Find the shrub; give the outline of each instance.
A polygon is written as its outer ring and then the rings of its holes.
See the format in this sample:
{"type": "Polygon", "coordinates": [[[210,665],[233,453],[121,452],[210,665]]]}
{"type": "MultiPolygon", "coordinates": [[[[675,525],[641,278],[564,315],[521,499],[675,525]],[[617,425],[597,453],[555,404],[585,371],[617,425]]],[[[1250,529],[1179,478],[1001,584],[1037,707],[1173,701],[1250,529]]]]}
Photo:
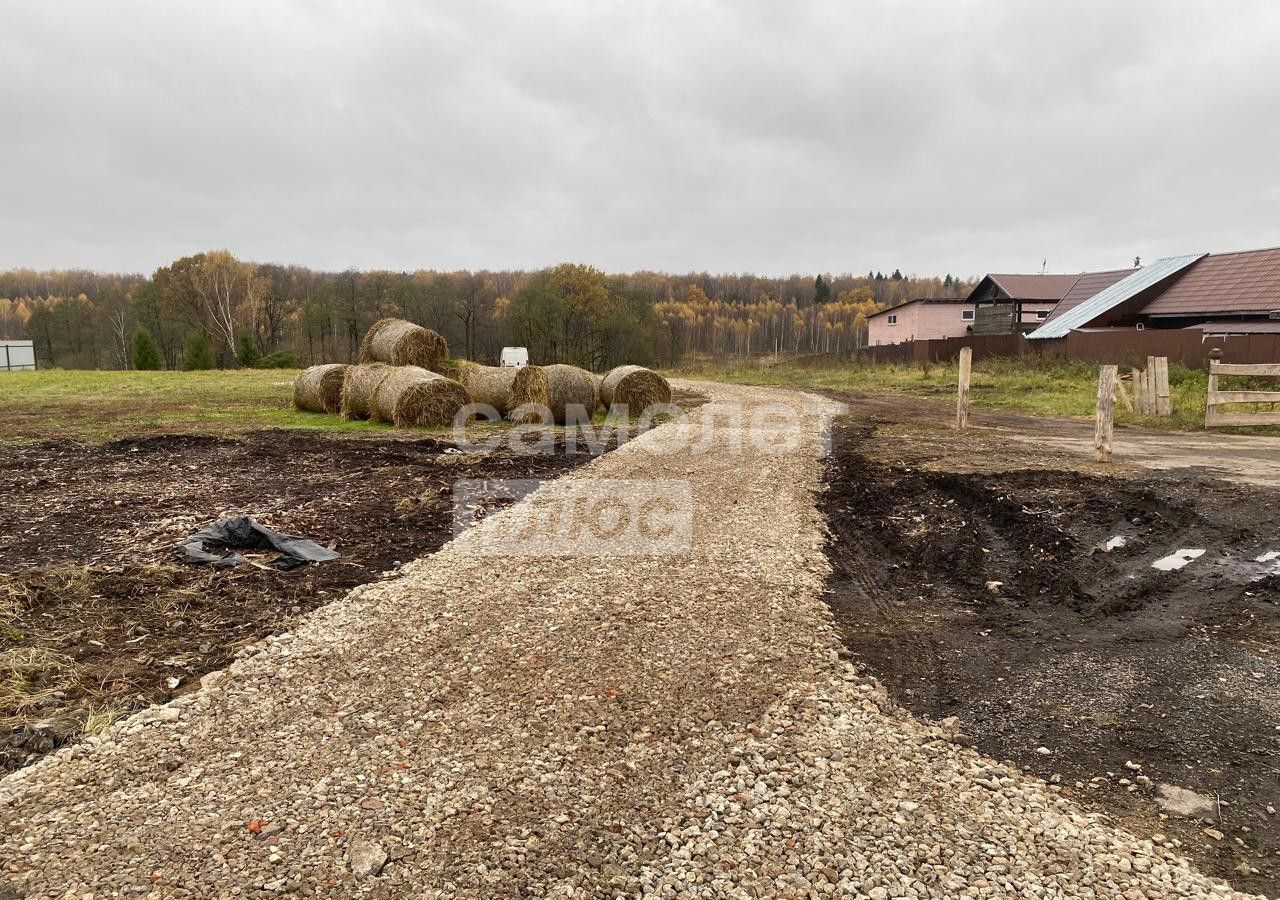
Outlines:
{"type": "Polygon", "coordinates": [[[158,347],[154,338],[146,328],[139,326],[134,331],[132,346],[132,363],[135,370],[146,371],[158,370],[162,368],[161,358],[158,347]]]}
{"type": "Polygon", "coordinates": [[[195,332],[189,337],[184,350],[183,359],[183,368],[189,371],[214,369],[216,365],[212,344],[207,336],[202,332],[195,332]]]}
{"type": "Polygon", "coordinates": [[[260,357],[256,364],[256,368],[267,369],[290,369],[298,367],[295,353],[292,351],[282,350],[260,357]]]}
{"type": "Polygon", "coordinates": [[[241,366],[251,368],[259,366],[262,355],[251,335],[247,334],[242,334],[237,341],[236,357],[237,361],[241,366]]]}

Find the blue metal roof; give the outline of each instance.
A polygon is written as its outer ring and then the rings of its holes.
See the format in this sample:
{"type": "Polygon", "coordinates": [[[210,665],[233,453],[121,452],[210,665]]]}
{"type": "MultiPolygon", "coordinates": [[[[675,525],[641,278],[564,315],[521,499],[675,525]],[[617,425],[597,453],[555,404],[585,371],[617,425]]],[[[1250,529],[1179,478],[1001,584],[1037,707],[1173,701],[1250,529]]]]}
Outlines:
{"type": "Polygon", "coordinates": [[[1176,274],[1208,254],[1201,254],[1162,258],[1134,272],[1058,317],[1050,319],[1034,331],[1027,335],[1029,339],[1063,338],[1072,330],[1083,326],[1099,316],[1167,278],[1176,274]]]}

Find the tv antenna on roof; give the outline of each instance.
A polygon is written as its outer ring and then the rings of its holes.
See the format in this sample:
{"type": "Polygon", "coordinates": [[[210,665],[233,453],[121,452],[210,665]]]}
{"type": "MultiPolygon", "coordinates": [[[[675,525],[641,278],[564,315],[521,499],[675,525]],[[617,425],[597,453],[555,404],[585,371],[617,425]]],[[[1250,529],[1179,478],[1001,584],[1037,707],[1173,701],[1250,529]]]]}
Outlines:
{"type": "Polygon", "coordinates": [[[1047,257],[1042,262],[1042,266],[1040,272],[1041,276],[1042,275],[1046,274],[1047,268],[1047,257]]]}

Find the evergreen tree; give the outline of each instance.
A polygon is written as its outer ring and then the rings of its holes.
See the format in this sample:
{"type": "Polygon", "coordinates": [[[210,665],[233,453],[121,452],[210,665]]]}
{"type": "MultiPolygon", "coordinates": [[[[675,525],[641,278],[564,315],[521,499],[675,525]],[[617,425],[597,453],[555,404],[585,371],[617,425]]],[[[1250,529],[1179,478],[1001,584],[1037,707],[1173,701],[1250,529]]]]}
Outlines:
{"type": "Polygon", "coordinates": [[[200,331],[192,333],[188,340],[183,355],[183,368],[188,371],[214,369],[216,364],[212,345],[207,335],[200,331]]]}
{"type": "Polygon", "coordinates": [[[236,353],[236,358],[242,367],[255,368],[260,362],[262,355],[251,335],[243,332],[238,341],[236,353]]]}
{"type": "Polygon", "coordinates": [[[132,343],[132,364],[134,369],[141,371],[153,371],[162,369],[160,353],[156,342],[150,331],[144,327],[138,326],[135,330],[132,343]]]}
{"type": "Polygon", "coordinates": [[[814,298],[816,304],[824,304],[830,300],[831,296],[831,288],[828,282],[826,282],[821,274],[815,277],[814,288],[815,295],[814,298]]]}

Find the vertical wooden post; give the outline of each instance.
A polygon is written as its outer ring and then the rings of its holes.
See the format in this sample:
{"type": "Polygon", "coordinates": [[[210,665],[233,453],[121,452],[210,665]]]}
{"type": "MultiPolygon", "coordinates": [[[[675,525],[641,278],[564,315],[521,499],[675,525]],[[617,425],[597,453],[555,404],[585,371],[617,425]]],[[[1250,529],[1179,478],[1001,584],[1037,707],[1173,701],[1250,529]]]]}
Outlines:
{"type": "Polygon", "coordinates": [[[958,430],[967,429],[970,399],[970,388],[972,357],[972,348],[965,347],[960,350],[959,360],[958,399],[957,403],[956,426],[958,430]]]}
{"type": "Polygon", "coordinates": [[[1118,377],[1118,367],[1114,365],[1104,365],[1100,367],[1095,416],[1095,461],[1100,462],[1110,462],[1112,457],[1116,384],[1118,377]]]}
{"type": "Polygon", "coordinates": [[[1155,358],[1151,358],[1151,364],[1147,371],[1149,395],[1150,414],[1154,416],[1159,415],[1159,410],[1157,393],[1158,375],[1158,363],[1155,358]]]}
{"type": "Polygon", "coordinates": [[[1209,368],[1206,403],[1206,426],[1212,421],[1217,411],[1217,405],[1213,403],[1219,388],[1219,379],[1218,368],[1223,354],[1220,349],[1215,348],[1210,351],[1209,368]]]}
{"type": "Polygon", "coordinates": [[[1143,372],[1134,366],[1131,370],[1133,393],[1133,397],[1136,414],[1140,416],[1146,414],[1144,403],[1143,384],[1143,372]]]}
{"type": "Polygon", "coordinates": [[[1168,358],[1163,356],[1154,358],[1154,386],[1156,415],[1166,417],[1171,416],[1171,400],[1168,369],[1168,358]]]}

